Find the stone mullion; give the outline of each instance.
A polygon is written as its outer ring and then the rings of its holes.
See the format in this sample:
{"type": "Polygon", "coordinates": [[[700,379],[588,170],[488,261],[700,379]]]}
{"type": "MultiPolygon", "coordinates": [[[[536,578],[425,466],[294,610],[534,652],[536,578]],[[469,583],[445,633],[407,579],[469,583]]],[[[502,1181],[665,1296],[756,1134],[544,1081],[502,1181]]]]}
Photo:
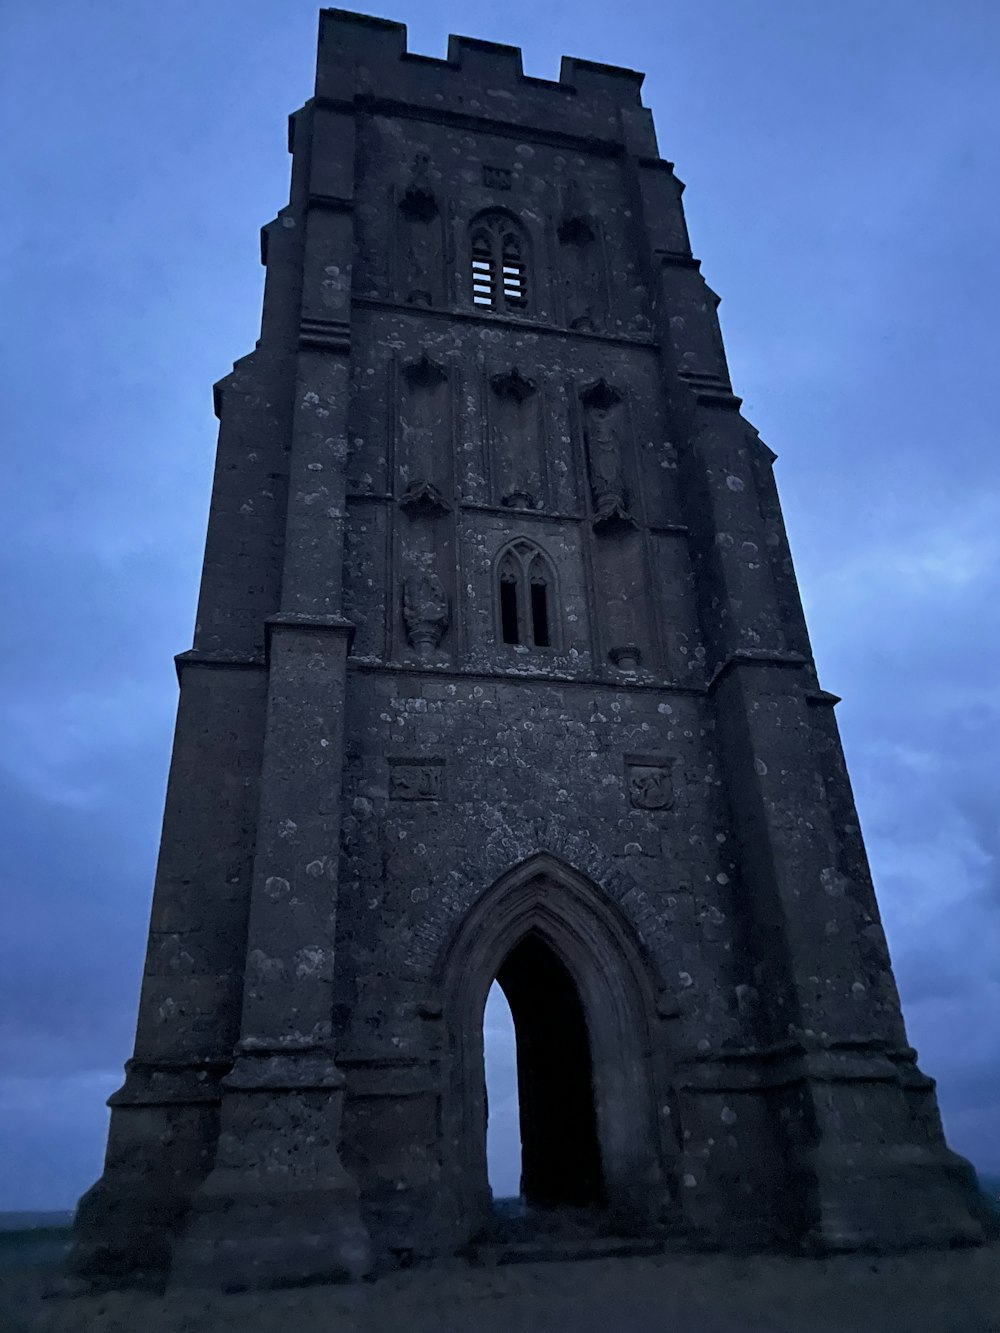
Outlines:
{"type": "Polygon", "coordinates": [[[530,646],[534,644],[531,596],[531,588],[529,566],[528,562],[518,553],[517,557],[519,565],[518,598],[519,639],[520,643],[530,646]]]}

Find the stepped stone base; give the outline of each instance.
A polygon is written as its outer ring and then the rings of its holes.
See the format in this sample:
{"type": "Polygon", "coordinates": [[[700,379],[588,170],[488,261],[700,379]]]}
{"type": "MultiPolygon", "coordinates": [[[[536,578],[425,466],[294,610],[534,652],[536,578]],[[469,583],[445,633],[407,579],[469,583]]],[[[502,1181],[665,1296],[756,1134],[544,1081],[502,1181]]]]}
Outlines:
{"type": "Polygon", "coordinates": [[[658,1255],[668,1247],[679,1248],[683,1242],[665,1227],[661,1234],[636,1236],[624,1234],[612,1224],[606,1212],[595,1208],[534,1208],[515,1198],[496,1200],[492,1222],[468,1249],[467,1257],[473,1265],[493,1267],[516,1263],[543,1263],[658,1255]]]}

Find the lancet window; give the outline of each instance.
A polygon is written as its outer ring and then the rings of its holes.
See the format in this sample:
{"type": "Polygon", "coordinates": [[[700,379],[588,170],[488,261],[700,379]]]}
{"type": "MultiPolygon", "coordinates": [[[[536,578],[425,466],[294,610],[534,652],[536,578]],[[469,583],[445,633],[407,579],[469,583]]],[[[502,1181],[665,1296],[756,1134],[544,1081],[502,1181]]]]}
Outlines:
{"type": "Polygon", "coordinates": [[[555,647],[555,580],[551,565],[543,553],[529,541],[518,541],[504,551],[497,565],[497,597],[500,638],[506,644],[543,648],[555,647]]]}

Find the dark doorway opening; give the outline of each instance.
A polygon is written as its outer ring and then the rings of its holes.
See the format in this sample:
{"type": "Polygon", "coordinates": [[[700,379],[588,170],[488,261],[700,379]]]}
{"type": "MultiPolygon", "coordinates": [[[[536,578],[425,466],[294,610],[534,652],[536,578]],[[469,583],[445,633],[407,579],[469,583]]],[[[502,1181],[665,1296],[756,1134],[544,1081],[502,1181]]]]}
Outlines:
{"type": "Polygon", "coordinates": [[[593,1085],[591,1047],[581,999],[570,973],[540,935],[531,931],[509,952],[496,977],[510,1007],[516,1036],[521,1154],[520,1194],[525,1203],[537,1208],[602,1207],[605,1196],[593,1085]]]}

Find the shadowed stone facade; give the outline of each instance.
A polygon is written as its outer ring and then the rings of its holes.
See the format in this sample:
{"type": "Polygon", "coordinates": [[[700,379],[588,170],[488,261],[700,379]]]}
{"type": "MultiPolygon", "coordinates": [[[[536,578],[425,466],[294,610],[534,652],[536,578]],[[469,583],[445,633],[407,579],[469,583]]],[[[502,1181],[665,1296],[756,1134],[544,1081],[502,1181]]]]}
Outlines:
{"type": "Polygon", "coordinates": [[[817,680],[771,471],[774,456],[743,417],[729,380],[712,294],[689,247],[677,176],[661,157],[635,72],[566,58],[558,83],[523,76],[518,49],[452,37],[446,61],[407,53],[403,26],[330,9],[321,16],[316,96],[291,118],[292,202],[261,233],[267,274],[261,341],[217,387],[220,439],[194,649],[179,656],[180,703],[134,1057],[113,1106],[106,1172],[80,1205],[74,1263],[80,1272],[120,1278],[169,1269],[175,1282],[262,1285],[340,1276],[456,1253],[489,1225],[482,1021],[486,992],[499,977],[517,1025],[525,1197],[539,1206],[590,1207],[613,1234],[723,1247],[890,1248],[980,1240],[971,1167],[945,1147],[933,1088],[908,1046],[832,708],[817,680]]]}

